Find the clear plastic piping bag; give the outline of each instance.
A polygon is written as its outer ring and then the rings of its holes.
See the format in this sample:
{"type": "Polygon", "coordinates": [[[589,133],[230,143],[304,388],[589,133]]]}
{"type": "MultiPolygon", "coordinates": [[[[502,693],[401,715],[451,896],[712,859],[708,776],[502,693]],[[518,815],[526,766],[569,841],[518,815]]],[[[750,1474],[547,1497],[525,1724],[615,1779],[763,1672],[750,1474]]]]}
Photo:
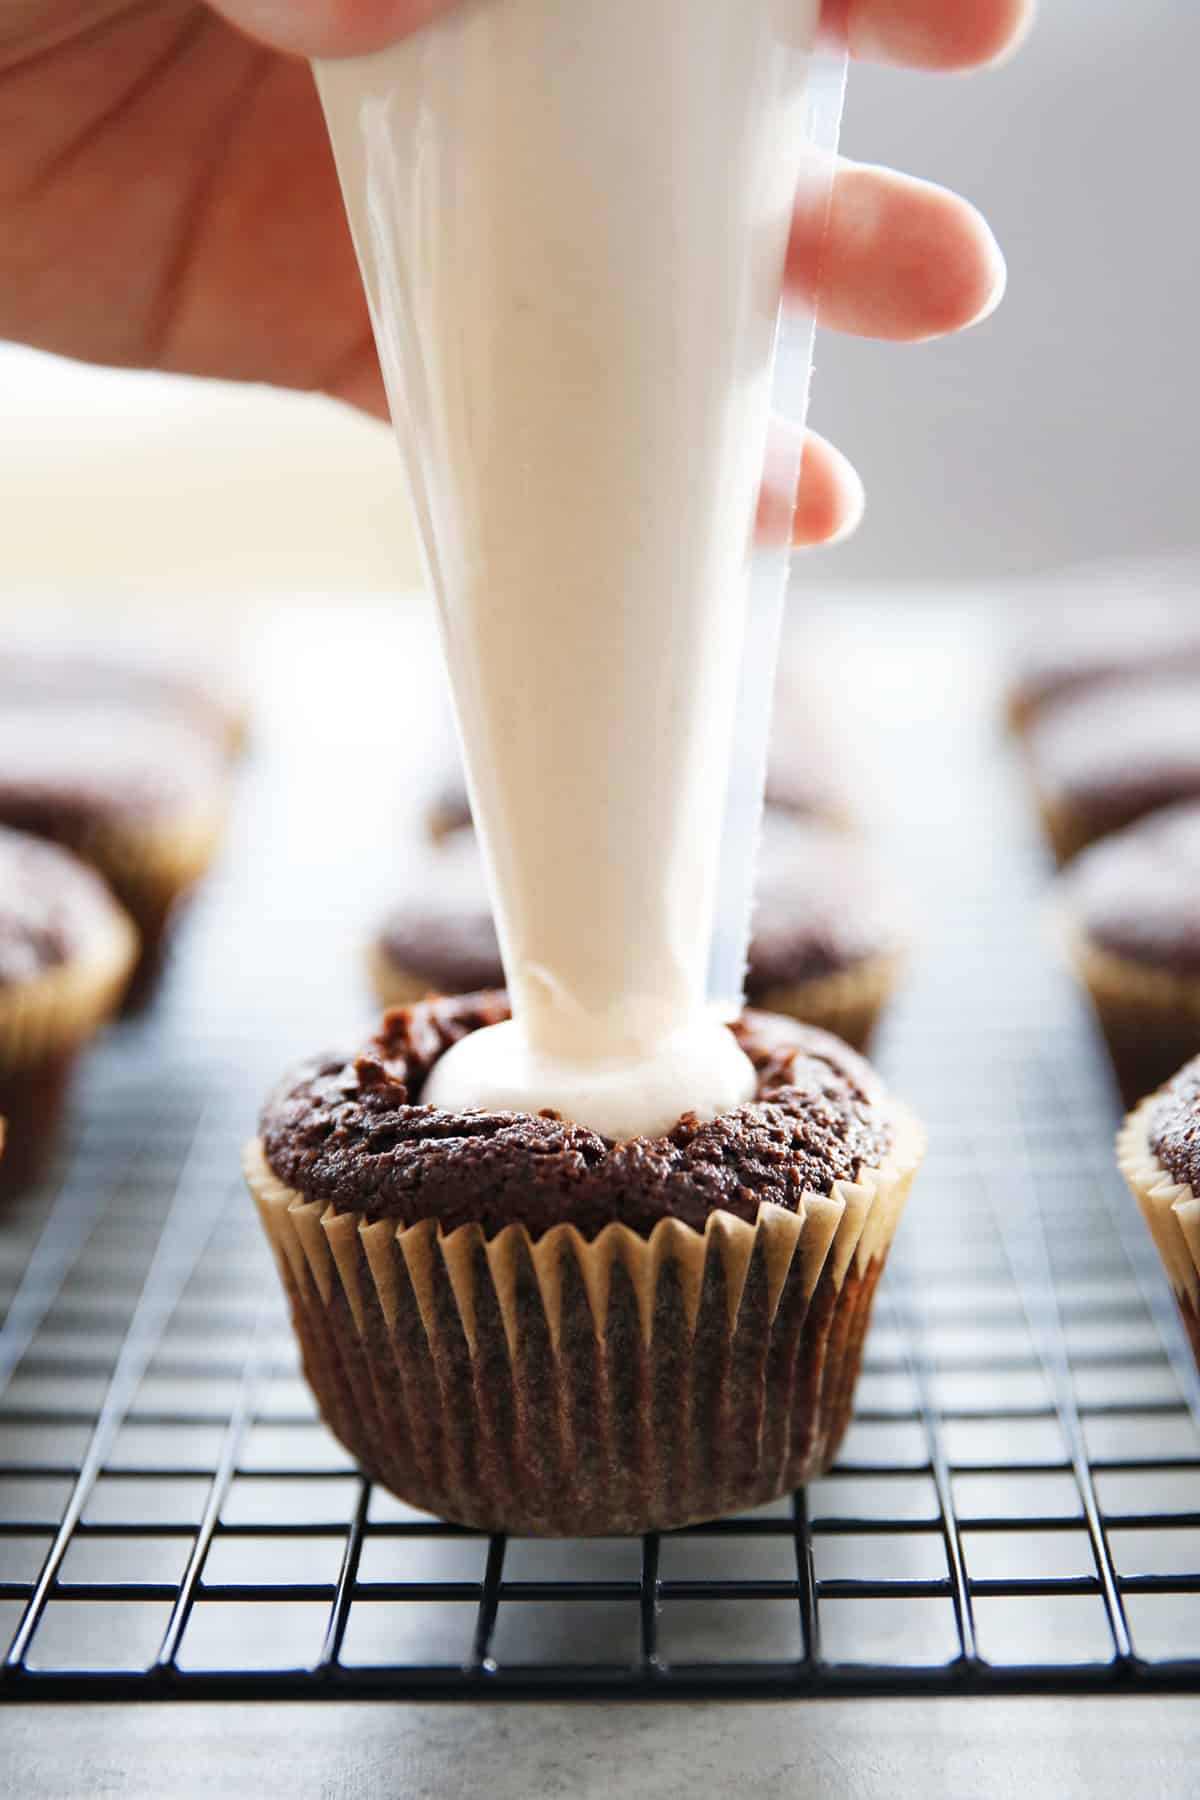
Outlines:
{"type": "MultiPolygon", "coordinates": [[[[744,643],[722,840],[708,980],[709,999],[721,1016],[737,1016],[742,1004],[756,880],[773,697],[792,556],[787,543],[758,548],[752,555],[744,643]]],[[[823,232],[827,223],[846,88],[847,60],[841,0],[826,4],[820,33],[806,72],[794,71],[804,85],[803,113],[797,136],[797,209],[823,232]]],[[[771,482],[794,494],[799,484],[803,425],[807,417],[812,379],[816,322],[814,307],[795,304],[781,311],[772,388],[772,412],[789,427],[772,450],[771,482]]]]}
{"type": "Polygon", "coordinates": [[[767,735],[789,555],[753,547],[771,414],[793,427],[792,468],[772,450],[773,479],[796,484],[811,368],[813,319],[778,309],[794,196],[818,229],[826,219],[846,69],[838,30],[819,26],[820,0],[467,0],[407,40],[376,55],[316,67],[446,651],[472,801],[488,872],[514,1012],[545,1048],[587,1043],[619,1057],[646,1047],[714,1004],[732,1014],[741,1000],[761,811],[767,735]]]}

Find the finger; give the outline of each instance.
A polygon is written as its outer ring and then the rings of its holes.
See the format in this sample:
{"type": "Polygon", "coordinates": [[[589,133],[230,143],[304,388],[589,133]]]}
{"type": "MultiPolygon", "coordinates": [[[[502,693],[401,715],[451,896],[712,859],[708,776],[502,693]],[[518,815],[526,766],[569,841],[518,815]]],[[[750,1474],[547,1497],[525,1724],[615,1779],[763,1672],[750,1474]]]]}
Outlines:
{"type": "Polygon", "coordinates": [[[787,262],[787,285],[794,298],[816,307],[822,326],[862,336],[899,341],[920,341],[960,330],[987,317],[1003,296],[1007,273],[1001,251],[981,214],[965,200],[943,188],[880,168],[843,162],[838,167],[827,219],[809,206],[798,209],[787,262]]]}
{"type": "Polygon", "coordinates": [[[379,49],[415,31],[455,4],[458,0],[210,0],[215,9],[247,35],[277,49],[307,57],[353,56],[379,49]]]}
{"type": "Polygon", "coordinates": [[[326,377],[321,385],[324,392],[337,399],[386,423],[390,417],[380,366],[373,337],[368,333],[355,344],[350,351],[326,377]]]}
{"type": "Polygon", "coordinates": [[[1034,0],[849,0],[846,9],[847,38],[852,55],[860,59],[932,70],[963,70],[983,66],[1013,52],[1031,27],[1035,11],[1034,0]]]}
{"type": "Polygon", "coordinates": [[[798,445],[796,427],[779,419],[773,425],[766,474],[760,500],[757,527],[760,543],[778,546],[791,542],[796,548],[836,542],[850,535],[861,520],[866,503],[862,482],[853,467],[835,447],[813,432],[803,433],[798,445]],[[800,487],[794,486],[798,452],[800,456],[800,487]]]}

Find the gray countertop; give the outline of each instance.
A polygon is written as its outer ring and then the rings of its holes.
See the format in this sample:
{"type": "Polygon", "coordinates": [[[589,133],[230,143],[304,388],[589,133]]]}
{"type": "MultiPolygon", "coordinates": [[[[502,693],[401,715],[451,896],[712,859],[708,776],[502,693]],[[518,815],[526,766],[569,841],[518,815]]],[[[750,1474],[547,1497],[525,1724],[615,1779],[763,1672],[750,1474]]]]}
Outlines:
{"type": "Polygon", "coordinates": [[[835,1794],[840,1799],[994,1800],[1038,1796],[1158,1800],[1197,1792],[1200,1710],[1193,1698],[1156,1699],[909,1701],[590,1706],[225,1705],[32,1707],[0,1715],[0,1776],[4,1793],[59,1800],[98,1796],[217,1800],[258,1792],[287,1794],[289,1800],[621,1800],[696,1800],[743,1790],[761,1800],[835,1794]]]}

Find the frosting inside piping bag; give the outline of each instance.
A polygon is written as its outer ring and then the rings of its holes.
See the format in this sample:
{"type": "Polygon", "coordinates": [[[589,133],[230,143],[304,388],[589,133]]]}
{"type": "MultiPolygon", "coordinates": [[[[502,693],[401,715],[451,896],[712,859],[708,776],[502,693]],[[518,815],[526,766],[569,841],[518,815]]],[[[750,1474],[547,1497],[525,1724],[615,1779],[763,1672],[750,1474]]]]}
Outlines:
{"type": "MultiPolygon", "coordinates": [[[[441,626],[473,807],[487,865],[514,1021],[464,1040],[438,1064],[424,1097],[436,1105],[558,1111],[613,1138],[665,1131],[686,1111],[710,1118],[752,1097],[755,1072],[718,1019],[738,1009],[785,553],[754,553],[753,530],[773,402],[783,262],[798,181],[826,191],[836,111],[815,102],[841,82],[814,83],[818,0],[813,0],[471,0],[386,52],[317,69],[441,626]]],[[[779,358],[794,419],[806,400],[811,333],[802,323],[779,358]]]]}

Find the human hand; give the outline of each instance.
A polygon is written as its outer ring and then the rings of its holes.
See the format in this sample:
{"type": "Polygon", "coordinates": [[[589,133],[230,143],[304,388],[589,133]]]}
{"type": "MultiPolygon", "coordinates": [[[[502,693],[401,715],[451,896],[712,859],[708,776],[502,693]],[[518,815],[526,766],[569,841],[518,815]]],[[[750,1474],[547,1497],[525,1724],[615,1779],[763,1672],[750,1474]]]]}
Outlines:
{"type": "MultiPolygon", "coordinates": [[[[363,53],[424,25],[451,0],[121,0],[10,0],[0,27],[0,335],[87,360],[322,390],[383,417],[386,405],[367,312],[307,56],[363,53]]],[[[798,214],[788,262],[788,290],[799,299],[812,297],[820,252],[821,324],[858,335],[913,342],[962,329],[989,314],[1004,289],[1004,261],[984,221],[968,203],[937,186],[843,159],[836,172],[827,237],[798,214]]],[[[926,69],[962,69],[987,63],[1017,42],[1031,15],[1032,0],[843,0],[852,55],[926,69]]],[[[793,536],[809,545],[846,535],[862,514],[862,486],[846,458],[815,433],[807,433],[793,536]]],[[[767,487],[759,523],[769,535],[791,515],[791,496],[767,487]]]]}

